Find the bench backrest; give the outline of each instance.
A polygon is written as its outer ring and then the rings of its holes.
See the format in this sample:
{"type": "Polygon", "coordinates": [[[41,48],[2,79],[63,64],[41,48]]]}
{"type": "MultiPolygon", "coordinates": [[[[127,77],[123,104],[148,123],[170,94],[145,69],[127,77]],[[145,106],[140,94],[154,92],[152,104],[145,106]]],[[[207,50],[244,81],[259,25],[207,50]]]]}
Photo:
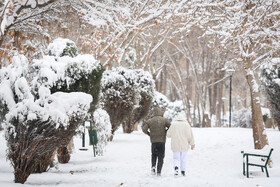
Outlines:
{"type": "Polygon", "coordinates": [[[271,149],[268,156],[266,160],[265,167],[268,163],[268,162],[270,159],[271,153],[272,155],[273,148],[271,148],[271,149]]]}

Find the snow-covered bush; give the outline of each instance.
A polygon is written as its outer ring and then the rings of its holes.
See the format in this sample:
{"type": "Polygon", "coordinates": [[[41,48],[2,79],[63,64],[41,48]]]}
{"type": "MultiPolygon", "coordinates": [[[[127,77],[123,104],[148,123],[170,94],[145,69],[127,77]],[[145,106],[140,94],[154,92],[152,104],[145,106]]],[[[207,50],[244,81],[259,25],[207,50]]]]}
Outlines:
{"type": "Polygon", "coordinates": [[[261,78],[262,86],[269,101],[270,105],[271,113],[276,122],[278,122],[278,128],[280,131],[280,122],[279,124],[280,118],[280,104],[279,106],[280,100],[280,67],[276,67],[278,66],[276,65],[280,63],[280,58],[276,58],[278,59],[274,59],[270,62],[264,63],[266,64],[262,66],[262,74],[261,78]]]}
{"type": "Polygon", "coordinates": [[[27,58],[22,55],[17,55],[19,56],[14,56],[12,59],[12,64],[7,67],[0,69],[0,114],[1,118],[4,122],[5,118],[5,116],[9,111],[9,109],[13,107],[16,103],[21,101],[24,99],[33,97],[31,94],[29,86],[28,87],[26,78],[28,77],[28,62],[27,58]]]}
{"type": "Polygon", "coordinates": [[[168,107],[169,103],[169,101],[167,97],[161,93],[156,91],[155,92],[154,97],[148,114],[145,118],[145,120],[150,119],[153,115],[154,108],[156,107],[160,108],[163,112],[165,112],[167,107],[168,107]]]}
{"type": "Polygon", "coordinates": [[[251,110],[246,108],[243,108],[243,109],[233,112],[232,117],[232,121],[233,125],[237,127],[248,128],[252,128],[252,123],[251,110]]]}
{"type": "Polygon", "coordinates": [[[112,133],[111,140],[113,137],[113,135],[120,125],[127,117],[131,115],[138,96],[137,95],[135,89],[135,76],[134,72],[125,68],[119,67],[120,68],[115,68],[111,70],[106,70],[103,74],[101,82],[101,105],[104,110],[106,110],[109,115],[112,126],[112,133]]]}
{"type": "Polygon", "coordinates": [[[50,157],[53,152],[61,143],[69,141],[78,125],[87,115],[92,99],[91,95],[83,93],[58,93],[51,94],[50,90],[43,85],[39,87],[36,100],[31,91],[30,82],[33,74],[29,73],[29,63],[24,56],[20,55],[12,58],[12,64],[7,67],[1,69],[0,73],[1,81],[1,91],[0,98],[1,102],[5,104],[6,108],[5,112],[6,119],[5,123],[6,133],[6,138],[8,142],[8,157],[11,161],[14,168],[15,182],[24,183],[30,174],[39,170],[39,172],[46,170],[50,163],[50,157]]]}
{"type": "MultiPolygon", "coordinates": [[[[73,42],[67,40],[65,45],[67,49],[63,50],[59,45],[56,49],[55,45],[63,43],[62,41],[52,43],[49,48],[51,56],[45,56],[39,60],[34,60],[31,66],[27,59],[21,55],[15,56],[12,60],[12,64],[0,70],[0,84],[1,88],[0,92],[1,118],[7,116],[5,123],[9,150],[8,157],[11,160],[15,170],[15,181],[23,184],[31,172],[44,172],[50,164],[50,158],[56,148],[63,146],[67,146],[74,133],[77,128],[88,116],[89,109],[93,112],[98,101],[100,89],[100,81],[102,76],[103,68],[99,62],[94,59],[92,55],[78,55],[73,42]]],[[[66,155],[63,162],[68,162],[71,155],[66,155]]]]}
{"type": "MultiPolygon", "coordinates": [[[[4,102],[5,101],[0,99],[0,130],[2,128],[2,124],[5,118],[5,116],[8,111],[6,110],[8,110],[7,107],[6,103],[4,102]]],[[[0,85],[1,87],[1,82],[0,85]]]]}
{"type": "MultiPolygon", "coordinates": [[[[41,59],[35,60],[32,65],[32,72],[33,78],[32,82],[33,92],[38,98],[38,91],[42,86],[50,89],[51,93],[60,92],[82,92],[90,94],[92,96],[93,100],[90,105],[89,112],[94,112],[97,105],[99,99],[100,87],[100,83],[104,69],[100,62],[94,59],[93,55],[78,55],[75,43],[71,40],[58,38],[54,42],[50,44],[48,48],[50,56],[45,56],[41,59]]],[[[60,146],[58,150],[58,157],[59,162],[67,163],[71,156],[67,152],[67,144],[60,146]],[[63,153],[67,153],[65,156],[63,153]]]]}
{"type": "Polygon", "coordinates": [[[133,70],[120,67],[114,69],[105,71],[103,74],[102,83],[101,106],[107,111],[110,116],[112,127],[112,136],[121,123],[123,123],[124,131],[129,133],[132,132],[134,124],[142,119],[146,116],[148,112],[153,98],[155,86],[154,80],[152,78],[151,74],[143,70],[139,69],[133,70]]]}
{"type": "Polygon", "coordinates": [[[15,182],[18,183],[24,183],[30,174],[34,172],[40,172],[45,171],[50,164],[50,158],[55,149],[62,144],[68,144],[76,129],[80,122],[83,121],[87,114],[92,99],[90,95],[88,94],[78,92],[68,93],[57,92],[45,98],[43,103],[41,99],[34,101],[31,99],[26,99],[18,103],[11,109],[7,115],[6,138],[8,141],[8,157],[11,161],[14,168],[15,182]],[[38,167],[44,167],[39,169],[38,167]]]}
{"type": "Polygon", "coordinates": [[[181,100],[177,100],[179,101],[169,102],[169,103],[165,111],[164,116],[165,117],[170,121],[171,121],[180,113],[184,112],[184,108],[183,101],[181,100]]]}
{"type": "Polygon", "coordinates": [[[111,126],[110,117],[106,111],[100,108],[97,108],[93,114],[93,127],[97,132],[98,143],[97,143],[96,147],[97,155],[98,155],[102,156],[105,150],[105,147],[109,138],[111,135],[111,126]]]}
{"type": "Polygon", "coordinates": [[[72,41],[68,39],[60,38],[58,38],[53,41],[53,42],[49,44],[48,49],[48,55],[56,57],[56,58],[65,56],[74,57],[78,55],[78,49],[75,43],[72,41]]]}
{"type": "Polygon", "coordinates": [[[155,90],[155,84],[151,74],[148,72],[141,69],[135,69],[137,70],[132,70],[136,76],[135,84],[136,88],[135,89],[137,93],[134,94],[138,96],[137,98],[137,102],[135,103],[133,111],[131,116],[128,116],[128,118],[123,124],[123,128],[125,133],[131,133],[135,124],[145,118],[149,112],[153,99],[155,90]]]}
{"type": "Polygon", "coordinates": [[[32,82],[34,90],[33,92],[37,93],[40,86],[44,86],[50,89],[52,94],[58,91],[71,92],[75,91],[84,92],[92,95],[93,101],[91,104],[90,112],[93,112],[99,99],[100,87],[100,83],[104,69],[100,62],[94,59],[93,55],[78,55],[74,57],[65,56],[56,58],[53,56],[45,56],[41,59],[33,61],[35,62],[32,65],[32,71],[34,75],[34,78],[32,82]]]}
{"type": "Polygon", "coordinates": [[[154,107],[158,107],[165,111],[168,105],[169,105],[169,101],[167,97],[161,93],[156,91],[155,94],[153,101],[153,102],[152,106],[154,107]]]}

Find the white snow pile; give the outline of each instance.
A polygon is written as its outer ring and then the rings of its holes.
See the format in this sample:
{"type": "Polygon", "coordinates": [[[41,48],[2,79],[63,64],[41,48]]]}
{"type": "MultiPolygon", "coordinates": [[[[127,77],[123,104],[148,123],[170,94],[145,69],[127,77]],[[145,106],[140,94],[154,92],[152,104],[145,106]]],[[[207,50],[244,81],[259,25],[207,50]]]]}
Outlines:
{"type": "Polygon", "coordinates": [[[32,83],[33,87],[38,89],[42,85],[49,88],[55,85],[59,88],[66,83],[67,86],[74,83],[76,79],[77,80],[81,78],[81,76],[85,76],[85,77],[100,66],[100,62],[96,60],[92,55],[79,55],[73,58],[68,56],[59,57],[57,59],[53,56],[45,56],[41,59],[35,60],[32,66],[34,77],[32,83]]]}
{"type": "Polygon", "coordinates": [[[19,122],[23,122],[27,120],[36,120],[38,119],[44,121],[50,120],[56,124],[56,129],[61,125],[67,127],[71,118],[79,117],[83,117],[87,115],[87,112],[90,106],[90,102],[93,100],[91,95],[80,92],[65,93],[61,92],[57,92],[44,99],[43,103],[41,99],[34,101],[30,99],[26,99],[21,102],[17,103],[9,112],[6,116],[7,121],[11,121],[13,119],[18,119],[19,122]]]}

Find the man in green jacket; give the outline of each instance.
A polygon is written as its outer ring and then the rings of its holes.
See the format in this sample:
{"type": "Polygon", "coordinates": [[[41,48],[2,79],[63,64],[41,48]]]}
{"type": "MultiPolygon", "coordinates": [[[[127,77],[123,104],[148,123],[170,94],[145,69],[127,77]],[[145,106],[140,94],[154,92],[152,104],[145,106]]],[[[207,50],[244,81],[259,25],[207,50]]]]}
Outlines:
{"type": "Polygon", "coordinates": [[[170,126],[171,125],[168,119],[163,117],[163,113],[160,109],[160,108],[156,107],[154,110],[153,117],[144,123],[142,130],[144,133],[150,136],[150,140],[152,144],[151,147],[152,157],[151,161],[152,165],[152,169],[151,170],[153,175],[156,174],[156,161],[157,163],[157,175],[160,177],[163,164],[164,157],[165,155],[165,151],[166,133],[170,126]]]}

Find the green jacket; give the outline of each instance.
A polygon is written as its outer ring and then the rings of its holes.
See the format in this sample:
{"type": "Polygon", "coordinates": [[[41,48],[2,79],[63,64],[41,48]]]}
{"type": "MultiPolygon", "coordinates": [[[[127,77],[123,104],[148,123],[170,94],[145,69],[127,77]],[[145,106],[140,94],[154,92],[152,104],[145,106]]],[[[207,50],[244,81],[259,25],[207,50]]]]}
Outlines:
{"type": "Polygon", "coordinates": [[[153,117],[144,123],[143,128],[142,126],[142,131],[146,134],[150,135],[150,139],[151,143],[162,142],[166,142],[166,133],[170,126],[171,125],[168,119],[163,117],[163,113],[160,109],[156,107],[154,110],[153,117]]]}

